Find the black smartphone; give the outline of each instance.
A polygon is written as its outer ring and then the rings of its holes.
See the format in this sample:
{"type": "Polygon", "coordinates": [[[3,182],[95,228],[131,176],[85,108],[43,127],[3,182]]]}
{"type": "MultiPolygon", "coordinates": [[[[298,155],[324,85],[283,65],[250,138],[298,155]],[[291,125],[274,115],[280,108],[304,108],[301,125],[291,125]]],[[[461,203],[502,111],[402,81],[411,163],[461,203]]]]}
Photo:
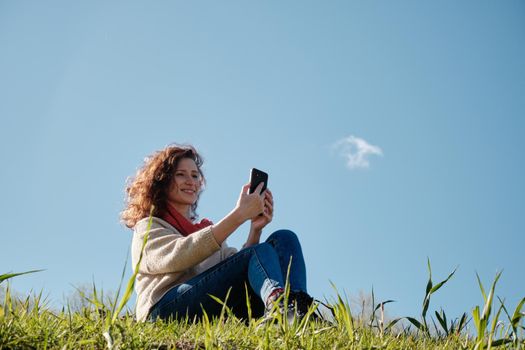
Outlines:
{"type": "Polygon", "coordinates": [[[268,174],[265,172],[255,168],[252,168],[250,174],[250,186],[249,193],[253,193],[260,183],[263,182],[263,187],[261,193],[262,193],[266,190],[268,181],[268,174]]]}

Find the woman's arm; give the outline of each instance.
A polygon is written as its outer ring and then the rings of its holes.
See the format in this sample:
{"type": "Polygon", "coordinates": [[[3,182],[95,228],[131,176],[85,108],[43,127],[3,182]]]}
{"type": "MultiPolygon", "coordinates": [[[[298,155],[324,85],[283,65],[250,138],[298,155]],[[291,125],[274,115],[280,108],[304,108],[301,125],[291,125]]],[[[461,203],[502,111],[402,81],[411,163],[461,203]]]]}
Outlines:
{"type": "Polygon", "coordinates": [[[241,191],[236,207],[220,221],[212,226],[212,231],[216,240],[219,245],[240,226],[246,221],[258,216],[262,212],[264,211],[265,200],[265,196],[259,193],[263,186],[262,182],[253,193],[249,194],[248,191],[250,185],[248,184],[244,185],[241,191]]]}
{"type": "Polygon", "coordinates": [[[253,227],[251,227],[250,230],[247,240],[243,246],[242,248],[245,248],[250,246],[255,245],[260,243],[260,238],[262,233],[262,229],[258,230],[253,229],[253,227]]]}
{"type": "Polygon", "coordinates": [[[163,220],[153,217],[151,227],[148,231],[148,223],[149,219],[140,221],[135,227],[132,243],[132,266],[135,266],[139,259],[143,244],[145,234],[149,232],[149,236],[147,241],[139,271],[142,273],[153,274],[160,274],[178,272],[183,271],[199,263],[220,249],[214,237],[210,226],[200,230],[188,236],[183,236],[172,228],[168,228],[163,220]]]}

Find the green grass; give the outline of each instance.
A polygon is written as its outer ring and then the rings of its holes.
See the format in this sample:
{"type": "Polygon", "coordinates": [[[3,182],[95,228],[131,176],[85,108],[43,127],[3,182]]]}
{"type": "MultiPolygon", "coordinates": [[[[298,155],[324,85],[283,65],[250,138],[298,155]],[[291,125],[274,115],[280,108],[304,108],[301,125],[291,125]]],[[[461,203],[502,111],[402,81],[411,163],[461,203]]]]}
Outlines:
{"type": "MultiPolygon", "coordinates": [[[[479,287],[485,303],[472,309],[472,319],[447,320],[445,312],[436,313],[436,319],[427,315],[431,295],[445,284],[441,282],[434,286],[429,278],[419,318],[405,317],[388,321],[384,320],[384,308],[391,300],[372,304],[369,317],[355,316],[351,311],[348,301],[337,292],[332,305],[335,311],[335,324],[319,323],[306,320],[289,325],[278,320],[274,323],[261,323],[261,319],[254,319],[244,322],[234,317],[226,307],[220,317],[212,319],[206,317],[200,322],[135,322],[133,314],[121,311],[129,298],[129,288],[133,287],[132,280],[120,301],[118,295],[111,301],[103,302],[102,293],[93,287],[88,306],[73,312],[67,307],[59,311],[52,311],[39,294],[20,299],[12,297],[9,286],[5,281],[18,274],[0,275],[7,286],[4,299],[0,304],[0,349],[217,349],[491,349],[525,349],[524,332],[524,297],[510,313],[502,300],[498,298],[498,307],[494,307],[495,288],[501,274],[497,274],[487,295],[479,278],[479,287]],[[475,328],[475,334],[466,331],[470,321],[475,328]],[[507,322],[498,321],[503,313],[507,318],[507,322]]],[[[452,273],[444,282],[450,279],[452,273]]]]}
{"type": "MultiPolygon", "coordinates": [[[[483,305],[477,306],[469,313],[465,312],[459,319],[448,319],[444,310],[435,311],[435,318],[428,315],[432,295],[445,285],[453,276],[456,270],[449,274],[447,278],[435,285],[432,279],[430,260],[428,263],[429,279],[426,286],[420,315],[416,317],[407,316],[386,320],[384,306],[394,301],[388,300],[376,303],[373,291],[369,317],[363,310],[358,314],[353,313],[347,299],[342,297],[334,286],[336,296],[331,303],[335,316],[335,323],[313,322],[306,318],[290,325],[278,318],[272,323],[250,318],[247,322],[237,319],[226,306],[220,316],[212,319],[205,317],[199,322],[180,321],[168,322],[136,322],[132,313],[124,310],[133,290],[136,274],[132,275],[122,296],[120,285],[115,297],[107,300],[94,284],[89,295],[81,291],[80,296],[88,301],[78,310],[72,311],[69,305],[58,311],[52,310],[42,298],[42,293],[21,298],[13,296],[8,283],[9,279],[41,271],[0,274],[0,287],[5,286],[4,297],[0,302],[0,349],[324,349],[469,349],[476,350],[496,348],[501,349],[525,349],[524,330],[525,314],[523,310],[524,297],[510,313],[501,297],[495,306],[495,290],[502,273],[495,275],[488,295],[478,275],[478,284],[484,301],[483,305]]],[[[143,243],[143,249],[148,239],[147,233],[143,243]]]]}

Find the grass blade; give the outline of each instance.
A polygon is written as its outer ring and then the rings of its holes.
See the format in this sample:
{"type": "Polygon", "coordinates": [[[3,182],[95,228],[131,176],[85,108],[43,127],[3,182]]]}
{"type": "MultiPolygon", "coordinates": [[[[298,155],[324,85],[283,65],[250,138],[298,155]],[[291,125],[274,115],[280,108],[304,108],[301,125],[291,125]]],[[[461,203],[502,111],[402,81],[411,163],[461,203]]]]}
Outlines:
{"type": "Polygon", "coordinates": [[[42,269],[38,270],[34,270],[18,273],[9,273],[0,275],[0,283],[1,283],[5,280],[18,276],[28,274],[44,271],[45,270],[42,269]]]}
{"type": "Polygon", "coordinates": [[[429,273],[429,279],[427,283],[426,292],[426,294],[430,294],[429,293],[432,288],[432,272],[431,267],[430,260],[427,256],[427,266],[429,273]]]}
{"type": "Polygon", "coordinates": [[[134,287],[137,275],[138,275],[140,264],[142,260],[145,247],[149,238],[149,234],[151,229],[153,216],[152,214],[154,209],[152,206],[151,210],[149,220],[147,227],[146,232],[143,239],[143,242],[138,261],[135,267],[134,272],[128,282],[127,287],[122,298],[118,307],[113,314],[111,320],[111,324],[114,324],[118,316],[131,297],[134,287]]]}
{"type": "Polygon", "coordinates": [[[478,282],[478,284],[484,299],[486,301],[487,298],[483,285],[477,272],[476,271],[476,275],[478,282]]]}
{"type": "Polygon", "coordinates": [[[384,306],[386,304],[391,303],[396,301],[394,300],[388,300],[377,304],[374,310],[374,312],[375,312],[380,308],[384,306]]]}
{"type": "Polygon", "coordinates": [[[494,294],[496,284],[499,279],[501,275],[501,272],[498,272],[494,280],[492,285],[487,299],[483,309],[482,318],[484,318],[488,320],[489,315],[490,316],[494,294]]]}
{"type": "Polygon", "coordinates": [[[433,287],[432,288],[430,292],[431,294],[435,292],[442,287],[445,283],[449,281],[450,279],[455,273],[457,269],[457,266],[452,273],[450,273],[448,277],[444,280],[433,287]]]}
{"type": "MultiPolygon", "coordinates": [[[[480,309],[477,305],[473,310],[473,316],[475,321],[475,325],[478,333],[477,338],[477,343],[480,347],[484,347],[484,341],[485,335],[489,320],[491,314],[494,295],[496,285],[501,275],[501,272],[498,272],[493,282],[490,290],[488,296],[486,294],[482,283],[480,279],[478,274],[476,274],[478,281],[479,286],[485,301],[483,308],[480,315],[480,309]]],[[[491,332],[489,335],[489,346],[491,339],[491,332]]],[[[498,317],[501,310],[501,307],[498,313],[498,317]]]]}
{"type": "Polygon", "coordinates": [[[455,331],[457,335],[458,333],[458,336],[466,325],[467,321],[467,314],[465,311],[462,316],[457,326],[457,329],[455,331]]]}
{"type": "Polygon", "coordinates": [[[348,337],[353,340],[354,338],[354,334],[355,330],[354,321],[348,301],[349,300],[344,300],[333,282],[329,282],[336,293],[337,300],[333,310],[334,312],[335,318],[338,324],[342,324],[347,333],[348,337]]]}
{"type": "Polygon", "coordinates": [[[127,265],[128,261],[129,253],[126,257],[125,264],[124,264],[122,272],[121,277],[117,291],[114,299],[111,303],[111,314],[114,315],[116,310],[118,299],[119,299],[122,287],[122,283],[124,279],[127,265]]]}
{"type": "Polygon", "coordinates": [[[401,318],[398,318],[391,320],[385,328],[385,331],[387,331],[400,321],[400,320],[404,318],[403,317],[399,317],[401,318]]]}
{"type": "Polygon", "coordinates": [[[522,308],[525,303],[525,298],[523,298],[518,304],[516,307],[511,320],[511,324],[513,328],[517,328],[518,325],[521,320],[524,316],[524,315],[521,311],[522,308]]]}
{"type": "Polygon", "coordinates": [[[439,323],[447,336],[449,335],[448,327],[447,323],[446,316],[443,310],[441,310],[442,315],[436,311],[435,312],[436,317],[439,323]]]}
{"type": "Polygon", "coordinates": [[[432,278],[432,272],[431,267],[430,260],[431,259],[427,258],[427,262],[429,274],[429,279],[427,283],[426,289],[426,293],[423,301],[422,314],[421,312],[422,320],[422,327],[424,327],[419,329],[424,332],[428,336],[430,336],[429,330],[427,322],[426,317],[430,303],[431,295],[441,288],[455,273],[457,271],[457,267],[451,272],[447,278],[436,285],[433,285],[432,278]]]}
{"type": "Polygon", "coordinates": [[[492,340],[496,331],[497,326],[499,318],[499,316],[503,308],[503,303],[501,303],[499,308],[495,316],[493,317],[491,329],[489,334],[488,343],[488,349],[490,349],[493,342],[492,340]]]}
{"type": "Polygon", "coordinates": [[[474,321],[474,324],[478,333],[478,335],[481,331],[480,316],[480,310],[479,306],[477,306],[473,309],[472,313],[474,321]]]}
{"type": "Polygon", "coordinates": [[[406,317],[407,320],[411,323],[418,329],[422,331],[425,329],[425,326],[417,320],[411,317],[406,317]]]}

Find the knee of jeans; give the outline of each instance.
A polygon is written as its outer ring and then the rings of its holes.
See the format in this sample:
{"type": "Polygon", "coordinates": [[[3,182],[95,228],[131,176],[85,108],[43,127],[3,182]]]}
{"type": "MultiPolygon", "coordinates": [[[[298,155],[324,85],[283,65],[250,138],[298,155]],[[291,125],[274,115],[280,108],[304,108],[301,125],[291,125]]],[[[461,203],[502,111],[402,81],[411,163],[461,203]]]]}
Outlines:
{"type": "Polygon", "coordinates": [[[267,241],[274,240],[281,242],[289,242],[293,241],[294,242],[299,243],[299,241],[298,237],[293,231],[285,229],[281,229],[281,230],[276,231],[269,236],[267,240],[267,241]]]}
{"type": "Polygon", "coordinates": [[[258,244],[251,247],[251,248],[253,251],[253,253],[264,254],[264,253],[275,249],[269,243],[265,242],[258,244]]]}

